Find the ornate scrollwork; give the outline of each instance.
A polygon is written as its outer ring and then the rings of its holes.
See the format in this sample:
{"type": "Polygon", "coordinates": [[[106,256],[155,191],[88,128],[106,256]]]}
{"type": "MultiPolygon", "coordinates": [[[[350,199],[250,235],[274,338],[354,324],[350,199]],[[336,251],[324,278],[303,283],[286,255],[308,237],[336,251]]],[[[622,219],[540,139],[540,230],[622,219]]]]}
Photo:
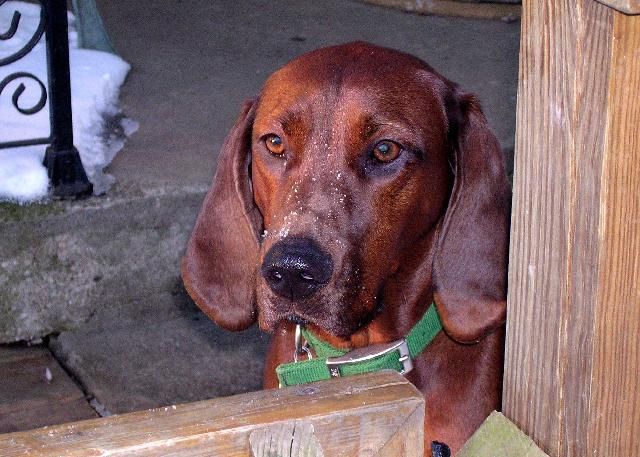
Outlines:
{"type": "MultiPolygon", "coordinates": [[[[34,34],[23,47],[13,54],[5,57],[0,57],[0,66],[7,65],[20,59],[33,49],[44,33],[46,21],[46,12],[44,7],[41,7],[39,22],[34,34]]],[[[6,32],[0,33],[0,40],[9,40],[14,36],[18,28],[21,17],[21,13],[18,11],[14,11],[11,23],[9,28],[6,32]]],[[[0,0],[0,7],[1,7],[9,0],[0,0]]],[[[42,4],[44,0],[38,0],[42,4]]]]}
{"type": "Polygon", "coordinates": [[[45,86],[41,80],[34,75],[26,72],[16,72],[3,79],[0,83],[0,96],[7,85],[11,82],[19,78],[26,78],[34,80],[39,85],[40,91],[40,98],[32,107],[24,108],[19,106],[19,100],[26,88],[24,83],[20,83],[14,92],[12,98],[12,102],[17,111],[25,115],[31,115],[36,113],[43,109],[46,103],[47,97],[47,92],[45,86]]]}
{"type": "MultiPolygon", "coordinates": [[[[47,100],[47,90],[44,83],[36,76],[27,72],[17,72],[10,74],[0,81],[0,98],[4,90],[10,83],[18,79],[28,79],[34,81],[37,85],[40,92],[38,100],[31,106],[20,106],[20,99],[26,89],[25,83],[21,82],[12,93],[12,103],[16,110],[22,114],[27,115],[31,115],[40,111],[45,107],[47,100]]],[[[45,30],[46,20],[46,11],[43,4],[43,0],[39,0],[43,6],[40,11],[40,15],[39,22],[33,35],[19,50],[8,56],[0,57],[0,66],[8,65],[20,59],[32,50],[41,38],[45,30]]],[[[0,34],[0,40],[10,40],[15,36],[22,18],[20,11],[14,11],[9,29],[0,34]]],[[[9,0],[0,0],[0,7],[2,7],[9,0]]]]}
{"type": "MultiPolygon", "coordinates": [[[[0,57],[0,66],[8,65],[22,58],[33,49],[46,32],[46,42],[48,73],[48,92],[42,81],[33,74],[26,72],[15,72],[5,77],[0,83],[0,96],[10,83],[20,78],[26,78],[36,82],[40,90],[39,100],[30,107],[20,106],[20,100],[27,87],[22,81],[18,84],[12,95],[13,106],[22,114],[31,115],[41,111],[49,98],[50,102],[50,137],[4,142],[0,142],[0,149],[40,144],[51,144],[45,151],[44,163],[48,171],[53,195],[64,198],[91,195],[92,185],[88,180],[77,149],[73,145],[73,135],[70,112],[71,108],[68,50],[68,30],[66,4],[66,0],[36,0],[41,4],[39,22],[33,36],[16,52],[6,57],[0,57]]],[[[9,28],[0,34],[0,40],[9,40],[15,36],[21,22],[21,12],[14,10],[9,28]]],[[[9,0],[0,0],[1,7],[9,0]]]]}

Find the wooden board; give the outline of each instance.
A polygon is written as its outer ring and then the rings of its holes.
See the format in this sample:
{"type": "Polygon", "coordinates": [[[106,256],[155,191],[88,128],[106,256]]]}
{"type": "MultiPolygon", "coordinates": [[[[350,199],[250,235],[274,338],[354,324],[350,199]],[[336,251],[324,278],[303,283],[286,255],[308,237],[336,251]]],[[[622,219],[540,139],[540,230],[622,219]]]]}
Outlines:
{"type": "Polygon", "coordinates": [[[46,348],[40,347],[0,347],[0,433],[31,429],[48,425],[97,417],[96,413],[88,404],[82,392],[62,369],[46,348]]]}
{"type": "Polygon", "coordinates": [[[497,3],[474,3],[462,2],[455,0],[433,0],[427,1],[415,0],[411,1],[403,0],[359,0],[365,3],[395,8],[415,13],[430,15],[451,16],[484,19],[516,20],[520,17],[521,9],[520,5],[515,4],[497,3]]]}
{"type": "Polygon", "coordinates": [[[638,287],[640,272],[640,134],[640,16],[627,16],[593,0],[561,1],[549,0],[523,3],[510,266],[503,412],[552,456],[621,456],[640,455],[640,391],[637,386],[640,378],[640,291],[638,287]]]}
{"type": "Polygon", "coordinates": [[[597,0],[602,3],[618,10],[624,13],[629,14],[640,14],[640,0],[597,0]]]}
{"type": "Polygon", "coordinates": [[[593,330],[593,363],[590,381],[591,400],[586,448],[592,450],[591,455],[623,456],[640,455],[640,47],[640,16],[629,16],[614,12],[610,75],[609,79],[607,121],[603,161],[600,223],[599,238],[600,242],[598,288],[595,305],[596,311],[593,330]]]}
{"type": "Polygon", "coordinates": [[[396,372],[387,371],[355,378],[345,378],[305,386],[265,391],[57,426],[26,432],[0,435],[0,455],[6,457],[22,455],[39,456],[86,456],[90,455],[155,456],[277,456],[279,450],[296,451],[301,456],[306,449],[309,456],[366,456],[423,457],[424,402],[420,393],[404,378],[396,372]]]}

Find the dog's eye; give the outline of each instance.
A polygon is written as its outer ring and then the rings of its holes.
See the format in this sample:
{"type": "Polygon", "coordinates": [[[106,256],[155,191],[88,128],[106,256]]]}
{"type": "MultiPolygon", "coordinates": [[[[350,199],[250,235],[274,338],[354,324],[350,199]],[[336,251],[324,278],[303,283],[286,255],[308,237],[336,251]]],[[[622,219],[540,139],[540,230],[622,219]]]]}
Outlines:
{"type": "Polygon", "coordinates": [[[277,135],[273,134],[270,134],[265,137],[265,144],[267,148],[272,154],[277,155],[282,155],[285,150],[284,144],[281,138],[277,135]]]}
{"type": "Polygon", "coordinates": [[[373,156],[379,161],[385,163],[391,162],[398,158],[402,149],[400,145],[392,141],[384,140],[377,143],[373,150],[373,156]]]}

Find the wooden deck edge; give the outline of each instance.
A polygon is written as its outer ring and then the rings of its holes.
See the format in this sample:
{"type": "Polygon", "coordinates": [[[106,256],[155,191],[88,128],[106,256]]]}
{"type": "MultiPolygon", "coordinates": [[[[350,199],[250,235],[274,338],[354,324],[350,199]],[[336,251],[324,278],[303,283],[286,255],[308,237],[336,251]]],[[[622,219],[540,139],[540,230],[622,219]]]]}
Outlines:
{"type": "Polygon", "coordinates": [[[300,449],[316,449],[315,455],[335,455],[338,451],[348,455],[376,455],[396,434],[407,452],[398,455],[404,457],[414,457],[416,445],[406,446],[407,441],[423,440],[423,423],[415,420],[417,410],[423,415],[424,399],[418,390],[397,372],[386,371],[369,375],[329,381],[277,390],[262,391],[222,398],[54,426],[23,432],[0,435],[0,455],[7,457],[22,455],[49,457],[64,455],[123,455],[149,456],[164,455],[183,456],[203,455],[250,456],[256,448],[264,449],[262,435],[279,437],[290,446],[295,433],[305,433],[298,441],[300,449]]]}
{"type": "Polygon", "coordinates": [[[521,6],[512,4],[482,3],[469,3],[452,0],[433,0],[426,2],[399,0],[358,0],[361,2],[381,6],[399,9],[404,11],[427,15],[449,16],[480,19],[503,20],[509,22],[519,19],[521,16],[521,6]]]}

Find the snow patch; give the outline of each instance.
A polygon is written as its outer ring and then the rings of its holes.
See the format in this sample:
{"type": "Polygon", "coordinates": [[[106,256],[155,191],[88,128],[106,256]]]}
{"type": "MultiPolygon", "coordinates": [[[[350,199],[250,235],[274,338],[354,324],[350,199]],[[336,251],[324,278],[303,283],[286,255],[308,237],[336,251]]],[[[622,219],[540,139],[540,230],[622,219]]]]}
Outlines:
{"type": "MultiPolygon", "coordinates": [[[[74,14],[68,13],[74,145],[78,150],[89,179],[94,185],[94,194],[105,193],[115,180],[102,170],[110,163],[123,146],[126,138],[137,130],[137,123],[123,116],[117,104],[120,87],[123,83],[130,68],[129,64],[117,56],[103,52],[78,48],[74,14]]],[[[47,172],[42,163],[47,145],[0,149],[0,201],[14,201],[23,203],[41,200],[47,196],[48,184],[47,172]]],[[[14,108],[12,101],[13,94],[22,82],[26,88],[18,100],[18,107],[31,108],[40,98],[41,92],[37,82],[27,78],[19,78],[8,84],[0,95],[0,142],[48,137],[49,133],[49,117],[48,106],[33,115],[23,115],[14,108]]],[[[0,41],[0,58],[14,54],[33,36],[39,22],[40,6],[13,0],[0,6],[0,32],[8,31],[14,11],[19,11],[22,15],[16,34],[10,40],[0,41]]],[[[36,46],[24,57],[13,63],[0,67],[0,81],[14,72],[26,72],[34,74],[46,85],[46,46],[43,36],[36,46]]]]}

